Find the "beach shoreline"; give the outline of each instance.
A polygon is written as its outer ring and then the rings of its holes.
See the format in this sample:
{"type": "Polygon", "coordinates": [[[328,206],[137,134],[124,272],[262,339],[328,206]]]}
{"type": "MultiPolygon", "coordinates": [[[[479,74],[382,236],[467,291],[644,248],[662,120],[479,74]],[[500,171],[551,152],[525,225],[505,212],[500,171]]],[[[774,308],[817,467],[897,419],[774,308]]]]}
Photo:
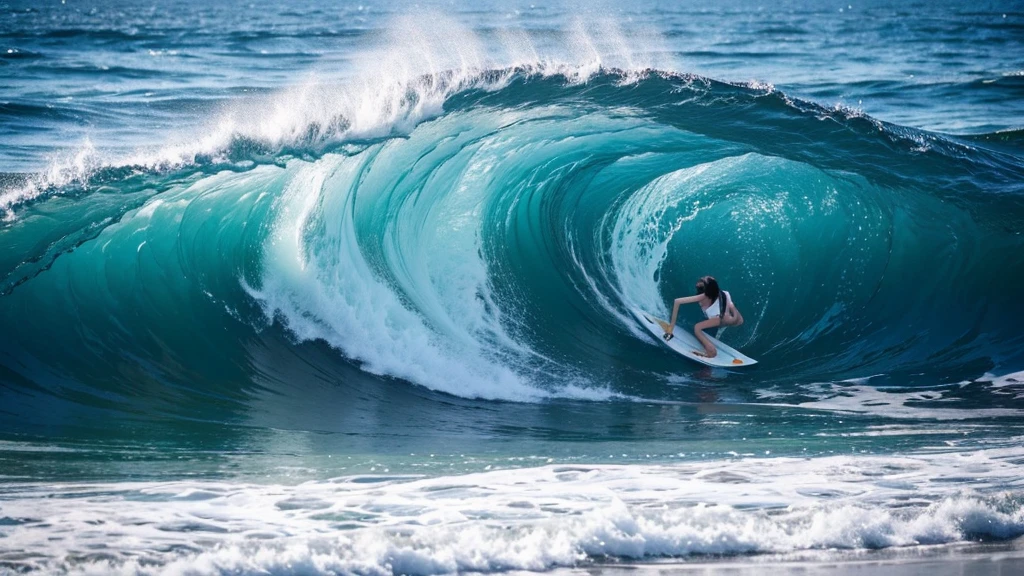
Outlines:
{"type": "Polygon", "coordinates": [[[992,542],[969,542],[953,544],[892,548],[881,550],[836,550],[802,551],[797,553],[718,557],[701,556],[684,559],[659,560],[648,562],[596,564],[588,567],[555,570],[554,574],[605,576],[663,576],[707,574],[735,576],[752,576],[761,574],[815,576],[825,574],[841,576],[943,576],[947,575],[968,576],[981,575],[1008,576],[1024,573],[1024,536],[1012,540],[992,542]]]}

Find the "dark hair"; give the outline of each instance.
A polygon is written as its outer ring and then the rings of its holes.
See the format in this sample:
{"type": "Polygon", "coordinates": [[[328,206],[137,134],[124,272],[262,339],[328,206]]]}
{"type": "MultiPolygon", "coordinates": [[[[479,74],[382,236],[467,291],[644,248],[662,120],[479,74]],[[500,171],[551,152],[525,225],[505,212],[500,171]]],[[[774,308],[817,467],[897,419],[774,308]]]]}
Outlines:
{"type": "Polygon", "coordinates": [[[697,294],[703,294],[713,301],[717,300],[719,296],[720,290],[719,285],[713,276],[705,276],[698,279],[696,287],[697,294]]]}

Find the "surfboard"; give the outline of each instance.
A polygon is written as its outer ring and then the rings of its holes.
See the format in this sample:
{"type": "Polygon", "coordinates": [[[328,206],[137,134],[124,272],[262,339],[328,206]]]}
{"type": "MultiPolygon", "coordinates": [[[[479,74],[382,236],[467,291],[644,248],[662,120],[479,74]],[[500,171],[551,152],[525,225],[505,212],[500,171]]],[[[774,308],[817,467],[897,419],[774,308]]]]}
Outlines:
{"type": "Polygon", "coordinates": [[[708,358],[696,355],[695,352],[703,353],[703,347],[691,331],[685,326],[677,325],[672,340],[666,341],[662,338],[669,323],[639,309],[632,309],[633,313],[644,327],[660,342],[679,354],[691,360],[710,366],[724,368],[734,368],[754,365],[758,362],[709,335],[708,337],[717,350],[717,355],[713,358],[708,358]]]}

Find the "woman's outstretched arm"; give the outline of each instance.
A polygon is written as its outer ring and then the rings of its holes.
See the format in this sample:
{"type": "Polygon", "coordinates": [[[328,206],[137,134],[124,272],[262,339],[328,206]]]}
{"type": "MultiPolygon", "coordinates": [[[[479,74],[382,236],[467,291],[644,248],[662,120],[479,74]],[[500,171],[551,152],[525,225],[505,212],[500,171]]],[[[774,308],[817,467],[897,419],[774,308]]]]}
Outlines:
{"type": "Polygon", "coordinates": [[[675,326],[680,305],[690,303],[699,302],[703,297],[703,295],[696,295],[675,299],[672,313],[668,329],[665,333],[672,334],[675,326]]]}

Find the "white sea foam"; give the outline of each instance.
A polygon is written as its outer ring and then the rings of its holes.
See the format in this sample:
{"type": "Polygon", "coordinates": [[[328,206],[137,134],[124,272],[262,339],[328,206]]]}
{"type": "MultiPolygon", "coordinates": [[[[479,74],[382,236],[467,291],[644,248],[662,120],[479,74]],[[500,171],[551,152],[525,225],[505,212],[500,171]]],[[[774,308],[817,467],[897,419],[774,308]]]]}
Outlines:
{"type": "Polygon", "coordinates": [[[547,396],[545,392],[530,385],[518,374],[483,356],[469,334],[450,334],[458,327],[430,295],[431,282],[425,280],[418,300],[425,308],[419,312],[405,303],[392,286],[380,278],[361,250],[353,221],[356,181],[360,177],[363,158],[327,157],[313,164],[299,167],[280,202],[276,230],[265,251],[265,273],[261,286],[249,292],[263,304],[271,316],[282,315],[289,329],[301,339],[322,339],[343,351],[346,356],[362,362],[363,369],[372,373],[396,376],[434,389],[470,397],[534,400],[547,396]],[[448,329],[448,338],[439,338],[444,333],[425,323],[426,318],[442,318],[448,329]],[[306,236],[308,229],[315,229],[315,242],[306,236]]]}
{"type": "Polygon", "coordinates": [[[472,571],[542,570],[610,556],[629,559],[714,554],[786,552],[814,549],[858,549],[947,543],[978,537],[1005,539],[1024,535],[1024,508],[1018,464],[1023,452],[1018,448],[962,453],[937,453],[902,456],[752,459],[646,466],[580,465],[501,470],[451,477],[353,477],[289,486],[210,482],[26,485],[2,489],[4,522],[0,524],[0,556],[11,569],[36,568],[48,572],[147,574],[192,574],[255,573],[442,574],[472,571]]]}
{"type": "Polygon", "coordinates": [[[995,390],[997,394],[1012,394],[1015,399],[1024,399],[1024,371],[1019,371],[998,376],[988,373],[977,381],[988,383],[995,390]]]}
{"type": "Polygon", "coordinates": [[[471,88],[493,90],[503,87],[516,72],[549,76],[561,75],[575,82],[584,82],[603,69],[621,69],[625,83],[640,78],[650,69],[672,70],[673,64],[658,32],[646,28],[625,29],[619,21],[609,18],[577,19],[573,25],[550,36],[523,29],[500,29],[494,32],[473,31],[453,18],[436,13],[424,12],[394,18],[377,39],[351,58],[351,69],[341,74],[343,81],[323,79],[340,75],[313,70],[297,73],[294,84],[268,97],[230,102],[202,128],[185,134],[168,133],[164,145],[124,155],[103,152],[104,143],[84,142],[78,150],[53,159],[48,167],[25,183],[0,193],[0,210],[10,219],[17,205],[76,183],[84,185],[97,169],[108,167],[132,167],[148,170],[168,170],[190,165],[204,158],[224,163],[233,143],[243,140],[255,141],[273,150],[291,146],[315,148],[331,142],[406,134],[422,121],[440,114],[445,100],[453,94],[471,88]]]}
{"type": "Polygon", "coordinates": [[[1000,388],[1005,387],[1024,387],[1024,371],[1019,371],[998,376],[988,373],[976,381],[991,383],[992,386],[1000,388]]]}
{"type": "Polygon", "coordinates": [[[1024,415],[1020,410],[1009,408],[976,408],[962,409],[955,404],[956,399],[947,397],[939,390],[920,390],[901,392],[882,390],[866,385],[837,386],[833,385],[824,385],[815,392],[821,399],[799,404],[803,408],[876,415],[890,418],[911,419],[958,420],[1011,417],[1024,415]],[[947,407],[936,407],[936,403],[952,403],[947,407]]]}

